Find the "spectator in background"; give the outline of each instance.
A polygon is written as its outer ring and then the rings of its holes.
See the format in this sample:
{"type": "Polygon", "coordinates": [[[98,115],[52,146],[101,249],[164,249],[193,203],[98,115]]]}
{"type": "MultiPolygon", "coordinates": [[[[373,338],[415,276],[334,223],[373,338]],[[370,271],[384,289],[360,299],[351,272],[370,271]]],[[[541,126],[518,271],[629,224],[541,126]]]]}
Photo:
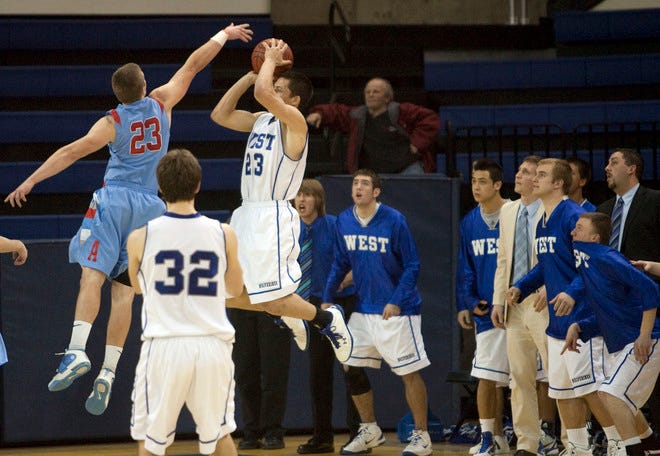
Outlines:
{"type": "Polygon", "coordinates": [[[589,343],[579,354],[573,353],[561,355],[567,330],[571,323],[590,316],[593,312],[584,301],[579,286],[581,282],[576,269],[571,234],[579,217],[585,210],[566,196],[572,180],[570,165],[564,160],[548,157],[538,162],[533,185],[533,195],[541,199],[544,214],[536,228],[535,250],[538,262],[527,274],[517,281],[506,293],[507,303],[513,304],[535,292],[539,287],[545,284],[548,299],[549,323],[546,331],[548,352],[547,363],[550,396],[557,399],[557,406],[566,429],[568,441],[567,452],[574,456],[588,456],[592,454],[586,422],[587,413],[589,408],[602,426],[607,437],[618,440],[615,427],[596,391],[605,378],[601,361],[604,340],[595,333],[589,343]]]}
{"type": "MultiPolygon", "coordinates": [[[[7,253],[11,252],[14,260],[14,265],[19,266],[24,264],[27,260],[28,252],[25,245],[21,241],[7,238],[0,235],[0,253],[7,253]]],[[[8,360],[6,349],[2,336],[0,334],[0,365],[5,364],[8,360]]]]}
{"type": "Polygon", "coordinates": [[[359,170],[353,174],[352,193],[354,204],[338,215],[333,264],[323,294],[323,303],[331,303],[336,291],[348,272],[352,270],[358,300],[348,325],[354,337],[354,350],[346,363],[348,367],[347,380],[355,404],[362,420],[357,436],[341,449],[341,454],[347,455],[369,453],[371,449],[385,443],[385,435],[377,424],[374,407],[374,397],[363,367],[380,368],[383,359],[389,364],[391,370],[403,380],[405,397],[413,415],[415,427],[409,443],[403,451],[402,456],[429,456],[432,452],[432,444],[427,428],[427,389],[419,370],[429,365],[421,331],[421,297],[416,285],[419,272],[419,260],[415,243],[405,218],[400,212],[377,201],[381,191],[381,178],[371,170],[359,170]]]}
{"type": "Polygon", "coordinates": [[[637,270],[626,257],[608,245],[611,233],[611,220],[605,213],[583,213],[572,232],[575,262],[583,283],[586,300],[595,313],[590,318],[573,323],[568,331],[564,350],[580,351],[578,337],[586,343],[597,327],[603,335],[606,346],[604,362],[610,377],[600,388],[599,393],[614,422],[619,435],[617,440],[608,441],[608,455],[644,455],[646,450],[659,450],[658,446],[644,448],[636,430],[634,415],[640,415],[640,409],[651,395],[660,370],[660,353],[657,347],[660,336],[660,323],[657,319],[657,308],[660,303],[660,290],[655,282],[637,270]]]}
{"type": "MultiPolygon", "coordinates": [[[[301,253],[298,259],[302,272],[301,283],[297,292],[302,298],[318,307],[322,306],[322,297],[325,285],[334,257],[333,251],[336,217],[332,215],[326,214],[324,190],[320,182],[314,179],[304,179],[293,203],[300,216],[301,222],[301,232],[299,240],[301,247],[301,253]]],[[[298,454],[325,453],[334,453],[334,438],[332,421],[334,354],[329,341],[319,333],[310,333],[309,345],[310,363],[309,375],[312,404],[313,426],[313,435],[309,441],[299,446],[297,450],[298,454]]],[[[340,285],[333,299],[343,307],[347,320],[353,311],[355,296],[355,290],[352,284],[352,274],[348,273],[340,285]]],[[[347,388],[347,423],[350,434],[350,440],[357,435],[360,419],[347,388]]]]}
{"type": "MultiPolygon", "coordinates": [[[[618,148],[610,156],[605,171],[608,186],[616,195],[598,206],[597,210],[610,216],[612,220],[612,232],[609,245],[619,251],[631,260],[643,259],[656,262],[660,261],[660,192],[640,185],[644,165],[641,155],[633,149],[618,148]]],[[[642,413],[636,415],[638,433],[642,438],[642,442],[646,447],[657,449],[660,445],[642,413]]],[[[660,397],[657,386],[649,401],[649,406],[651,413],[651,421],[657,427],[660,423],[660,397]]]]}
{"type": "Polygon", "coordinates": [[[505,304],[505,294],[510,285],[526,274],[538,261],[533,247],[537,224],[543,213],[540,199],[533,194],[533,183],[540,157],[531,155],[522,161],[515,176],[514,192],[520,195],[519,199],[505,204],[501,209],[499,220],[499,241],[492,303],[491,318],[495,326],[506,330],[508,356],[511,375],[511,403],[513,427],[517,437],[517,447],[516,456],[536,455],[542,444],[545,451],[556,453],[556,440],[541,431],[539,402],[548,403],[547,397],[538,397],[547,391],[547,387],[537,387],[538,361],[540,356],[542,366],[547,370],[547,337],[545,333],[549,318],[544,287],[514,305],[505,304]],[[508,305],[505,320],[505,305],[508,305]]]}
{"type": "Polygon", "coordinates": [[[309,124],[316,127],[328,127],[349,135],[346,157],[345,170],[350,174],[361,168],[369,168],[379,173],[419,174],[435,170],[435,160],[433,148],[437,140],[440,125],[437,113],[416,104],[394,102],[394,93],[390,82],[381,78],[373,78],[366,85],[364,90],[365,106],[349,106],[342,104],[324,104],[313,106],[307,118],[309,124]]]}
{"type": "Polygon", "coordinates": [[[590,164],[583,160],[577,157],[571,157],[566,159],[570,166],[572,171],[572,182],[568,194],[569,198],[571,199],[581,206],[588,212],[592,212],[596,210],[596,206],[591,203],[584,197],[583,192],[584,187],[591,181],[591,173],[590,164]]]}
{"type": "Polygon", "coordinates": [[[506,331],[495,327],[490,317],[494,278],[497,264],[500,210],[506,201],[500,195],[503,177],[501,165],[490,159],[482,158],[472,164],[471,188],[474,200],[479,204],[463,218],[460,225],[460,239],[456,277],[457,315],[458,323],[465,329],[475,329],[476,347],[471,375],[479,380],[477,391],[477,403],[481,433],[481,443],[469,451],[478,456],[485,456],[509,452],[509,446],[502,429],[502,418],[504,402],[503,388],[509,385],[509,367],[506,349],[506,331]]]}

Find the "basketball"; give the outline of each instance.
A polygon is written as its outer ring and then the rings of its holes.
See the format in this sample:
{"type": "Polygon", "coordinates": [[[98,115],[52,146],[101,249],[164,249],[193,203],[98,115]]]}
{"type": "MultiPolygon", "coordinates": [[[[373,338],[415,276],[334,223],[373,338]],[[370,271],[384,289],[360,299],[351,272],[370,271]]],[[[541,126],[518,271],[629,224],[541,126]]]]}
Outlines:
{"type": "MultiPolygon", "coordinates": [[[[262,41],[254,47],[251,57],[251,62],[253,70],[258,73],[264,61],[265,48],[263,43],[272,39],[270,38],[262,41]]],[[[291,63],[276,67],[274,73],[275,76],[277,76],[292,68],[294,58],[293,53],[290,47],[287,47],[283,55],[283,59],[291,61],[291,63]]]]}

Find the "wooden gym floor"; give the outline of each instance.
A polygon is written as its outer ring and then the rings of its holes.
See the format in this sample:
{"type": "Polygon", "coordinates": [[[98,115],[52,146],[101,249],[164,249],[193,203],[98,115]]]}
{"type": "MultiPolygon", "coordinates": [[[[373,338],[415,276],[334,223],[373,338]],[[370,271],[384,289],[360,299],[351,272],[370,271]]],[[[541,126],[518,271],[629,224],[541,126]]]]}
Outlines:
{"type": "MultiPolygon", "coordinates": [[[[116,444],[106,444],[17,448],[10,448],[0,449],[0,456],[130,456],[135,456],[137,452],[135,443],[120,443],[116,444]]],[[[310,436],[306,435],[285,436],[285,448],[278,450],[241,450],[239,456],[297,456],[296,447],[307,441],[310,436]]],[[[387,442],[382,446],[372,451],[371,456],[400,456],[405,445],[398,441],[396,433],[386,433],[387,442]]],[[[433,444],[434,450],[433,456],[466,456],[470,445],[459,445],[442,442],[433,444]]],[[[174,443],[168,450],[168,456],[195,456],[199,455],[196,441],[187,440],[174,443]]],[[[340,434],[335,436],[335,455],[339,454],[340,447],[349,439],[347,434],[340,434]]]]}

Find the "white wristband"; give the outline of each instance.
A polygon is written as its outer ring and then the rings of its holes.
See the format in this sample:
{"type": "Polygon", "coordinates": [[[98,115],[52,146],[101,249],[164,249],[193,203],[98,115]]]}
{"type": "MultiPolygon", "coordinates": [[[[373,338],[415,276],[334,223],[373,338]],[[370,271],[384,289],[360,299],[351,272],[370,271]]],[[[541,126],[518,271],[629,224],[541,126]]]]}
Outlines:
{"type": "Polygon", "coordinates": [[[212,37],[209,39],[218,43],[222,46],[224,45],[228,38],[228,37],[227,33],[223,30],[222,30],[212,37]]]}

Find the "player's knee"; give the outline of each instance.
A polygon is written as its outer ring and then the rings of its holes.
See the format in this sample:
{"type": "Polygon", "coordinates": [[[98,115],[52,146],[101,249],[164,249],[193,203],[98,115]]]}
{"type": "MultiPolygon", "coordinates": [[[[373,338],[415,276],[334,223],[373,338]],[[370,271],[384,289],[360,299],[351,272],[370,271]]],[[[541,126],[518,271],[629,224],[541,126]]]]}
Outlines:
{"type": "Polygon", "coordinates": [[[371,388],[370,382],[366,373],[365,369],[361,367],[357,367],[349,366],[347,371],[345,373],[345,380],[349,391],[352,396],[360,395],[369,392],[371,388]]]}

